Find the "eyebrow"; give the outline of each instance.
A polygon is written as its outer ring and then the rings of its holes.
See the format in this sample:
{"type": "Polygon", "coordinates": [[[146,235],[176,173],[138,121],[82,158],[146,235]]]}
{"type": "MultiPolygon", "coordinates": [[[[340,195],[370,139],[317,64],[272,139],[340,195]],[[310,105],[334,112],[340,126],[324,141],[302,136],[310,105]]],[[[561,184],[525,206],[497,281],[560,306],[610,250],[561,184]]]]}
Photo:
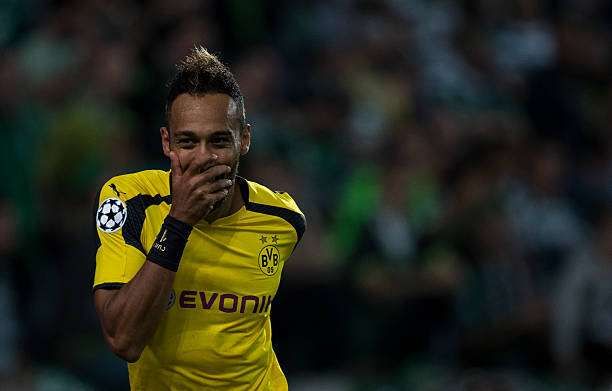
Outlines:
{"type": "Polygon", "coordinates": [[[227,129],[223,129],[225,130],[220,130],[212,132],[210,135],[211,136],[232,136],[233,138],[233,132],[227,129]]]}
{"type": "MultiPolygon", "coordinates": [[[[191,130],[181,130],[179,131],[175,131],[174,134],[175,137],[181,136],[182,137],[187,137],[198,138],[198,134],[195,132],[191,130]]],[[[216,130],[209,134],[209,137],[214,136],[232,136],[233,138],[233,132],[228,129],[224,129],[222,130],[216,130]]]]}
{"type": "Polygon", "coordinates": [[[197,137],[196,133],[190,130],[186,130],[178,131],[176,130],[173,132],[175,137],[180,136],[186,137],[190,137],[194,138],[197,137]]]}

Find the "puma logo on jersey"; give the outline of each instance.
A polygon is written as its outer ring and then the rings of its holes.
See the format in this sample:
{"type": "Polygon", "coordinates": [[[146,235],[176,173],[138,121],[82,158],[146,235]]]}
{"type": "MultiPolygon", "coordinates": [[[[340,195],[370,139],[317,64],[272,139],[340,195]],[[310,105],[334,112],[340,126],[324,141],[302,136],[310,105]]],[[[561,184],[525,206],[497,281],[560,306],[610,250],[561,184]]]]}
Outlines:
{"type": "Polygon", "coordinates": [[[117,197],[121,198],[121,194],[126,195],[127,193],[120,191],[114,183],[111,183],[109,186],[115,193],[117,196],[117,197]]]}

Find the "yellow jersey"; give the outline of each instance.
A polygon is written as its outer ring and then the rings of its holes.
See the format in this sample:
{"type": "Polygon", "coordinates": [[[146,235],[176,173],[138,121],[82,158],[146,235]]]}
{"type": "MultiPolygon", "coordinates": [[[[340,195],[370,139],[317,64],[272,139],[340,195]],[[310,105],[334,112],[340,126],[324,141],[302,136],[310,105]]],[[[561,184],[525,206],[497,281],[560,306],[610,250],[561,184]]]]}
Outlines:
{"type": "MultiPolygon", "coordinates": [[[[305,218],[289,194],[272,191],[259,184],[237,176],[236,181],[245,203],[238,212],[210,223],[202,221],[194,226],[184,250],[165,312],[155,333],[137,362],[128,365],[131,390],[286,390],[288,385],[272,348],[270,318],[271,306],[278,288],[284,264],[305,232],[305,218]]],[[[150,249],[171,206],[170,171],[148,170],[115,177],[102,186],[98,199],[96,221],[99,240],[93,289],[118,289],[135,275],[143,264],[150,249]]]]}

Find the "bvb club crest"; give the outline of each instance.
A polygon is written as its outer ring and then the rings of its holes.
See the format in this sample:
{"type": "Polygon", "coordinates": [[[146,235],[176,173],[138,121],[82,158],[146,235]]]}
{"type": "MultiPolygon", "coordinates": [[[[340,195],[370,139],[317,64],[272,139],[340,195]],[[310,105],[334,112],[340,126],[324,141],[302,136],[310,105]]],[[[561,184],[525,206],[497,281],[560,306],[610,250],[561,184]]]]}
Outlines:
{"type": "Polygon", "coordinates": [[[265,275],[271,276],[275,274],[279,268],[280,260],[280,252],[277,246],[278,239],[275,234],[272,238],[272,242],[276,244],[267,244],[267,237],[262,235],[260,239],[262,244],[266,244],[260,251],[258,257],[258,263],[261,270],[265,275]]]}
{"type": "Polygon", "coordinates": [[[277,245],[280,238],[276,235],[269,236],[261,235],[259,240],[264,247],[259,251],[259,256],[257,257],[257,261],[261,270],[265,275],[269,276],[273,276],[277,271],[279,267],[280,261],[280,252],[277,245]],[[272,239],[271,240],[272,244],[268,244],[268,238],[272,239]]]}

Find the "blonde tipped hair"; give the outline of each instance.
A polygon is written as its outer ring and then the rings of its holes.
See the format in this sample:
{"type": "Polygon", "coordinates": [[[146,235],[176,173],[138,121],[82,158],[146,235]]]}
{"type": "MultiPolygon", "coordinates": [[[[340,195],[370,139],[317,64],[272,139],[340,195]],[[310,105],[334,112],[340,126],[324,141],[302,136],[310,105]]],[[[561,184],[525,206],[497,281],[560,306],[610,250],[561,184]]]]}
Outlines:
{"type": "Polygon", "coordinates": [[[244,100],[237,82],[228,67],[220,61],[218,57],[211,53],[205,48],[201,46],[196,46],[182,59],[176,65],[176,71],[168,83],[168,92],[165,109],[166,113],[166,120],[169,125],[170,110],[172,103],[178,96],[184,93],[196,96],[200,96],[210,93],[220,93],[228,95],[233,99],[237,106],[237,112],[242,130],[246,123],[244,105],[244,100]]]}
{"type": "Polygon", "coordinates": [[[218,58],[218,57],[211,53],[205,48],[201,46],[195,46],[190,53],[181,60],[176,66],[177,70],[180,71],[195,67],[216,68],[222,69],[221,68],[225,67],[218,58]]]}

